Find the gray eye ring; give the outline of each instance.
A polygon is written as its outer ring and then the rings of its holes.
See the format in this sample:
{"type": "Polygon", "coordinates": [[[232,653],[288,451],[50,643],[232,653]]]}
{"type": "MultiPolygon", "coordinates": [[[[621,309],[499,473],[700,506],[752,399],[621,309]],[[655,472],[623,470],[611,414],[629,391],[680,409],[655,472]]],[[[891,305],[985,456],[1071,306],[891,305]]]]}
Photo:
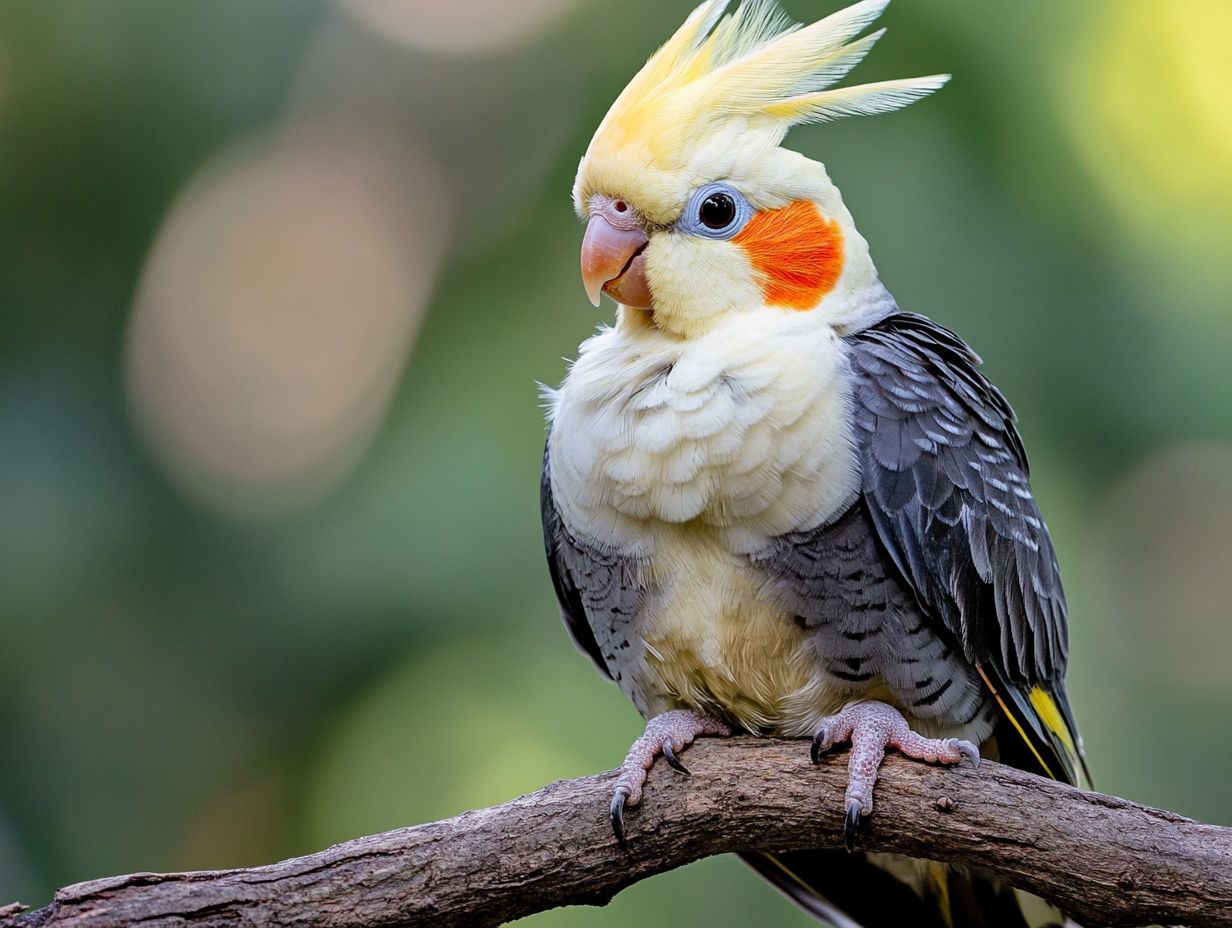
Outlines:
{"type": "Polygon", "coordinates": [[[737,235],[752,216],[753,210],[745,197],[730,184],[715,182],[700,187],[691,195],[684,212],[677,222],[678,229],[686,233],[716,240],[727,240],[737,235]],[[730,221],[721,226],[715,226],[715,222],[724,218],[724,211],[729,209],[731,214],[730,221]]]}

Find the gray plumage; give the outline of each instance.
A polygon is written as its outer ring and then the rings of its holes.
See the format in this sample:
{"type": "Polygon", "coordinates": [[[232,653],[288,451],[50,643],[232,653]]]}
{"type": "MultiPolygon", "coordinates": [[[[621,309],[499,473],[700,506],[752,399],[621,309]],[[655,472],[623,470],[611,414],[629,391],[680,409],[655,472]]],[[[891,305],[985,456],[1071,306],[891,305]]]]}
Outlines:
{"type": "Polygon", "coordinates": [[[545,448],[541,482],[541,512],[547,558],[561,610],[562,619],[576,645],[633,700],[640,713],[646,714],[645,700],[623,669],[632,661],[640,660],[641,641],[634,628],[647,592],[639,585],[637,565],[633,560],[602,549],[599,545],[579,542],[565,527],[553,499],[548,455],[545,448]]]}
{"type": "Polygon", "coordinates": [[[1063,677],[1067,659],[1067,610],[1053,546],[1029,486],[1027,462],[1010,407],[999,391],[978,371],[979,358],[957,336],[923,316],[898,312],[848,340],[856,390],[854,417],[861,449],[864,496],[882,545],[925,609],[960,641],[969,661],[991,664],[1014,683],[1052,683],[1063,677]]]}
{"type": "Polygon", "coordinates": [[[866,504],[860,499],[836,521],[809,532],[782,536],[753,560],[768,574],[767,588],[800,625],[807,630],[819,664],[830,686],[854,699],[862,697],[879,680],[889,687],[897,703],[926,724],[936,719],[945,728],[969,725],[990,704],[981,682],[954,644],[953,637],[931,622],[879,549],[866,504]]]}

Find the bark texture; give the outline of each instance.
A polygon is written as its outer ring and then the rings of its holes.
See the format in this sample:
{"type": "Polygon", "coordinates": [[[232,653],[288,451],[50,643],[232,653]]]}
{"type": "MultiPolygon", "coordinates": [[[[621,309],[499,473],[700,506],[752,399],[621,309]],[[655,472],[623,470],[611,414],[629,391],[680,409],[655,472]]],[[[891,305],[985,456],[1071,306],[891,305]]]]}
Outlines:
{"type": "MultiPolygon", "coordinates": [[[[46,908],[28,912],[0,906],[0,928],[204,928],[216,926],[300,926],[316,928],[383,928],[402,925],[489,926],[564,904],[602,904],[634,882],[710,855],[736,851],[841,847],[846,757],[841,751],[816,768],[809,762],[807,741],[701,739],[687,752],[688,779],[656,763],[641,806],[627,811],[628,850],[615,842],[606,810],[616,772],[559,782],[499,806],[347,842],[314,854],[256,868],[173,874],[132,874],[65,887],[46,908]]],[[[888,756],[876,789],[877,809],[861,831],[860,849],[902,853],[981,868],[1054,902],[1086,926],[1159,924],[1185,926],[1232,925],[1232,831],[1112,797],[1082,791],[987,761],[976,770],[932,767],[888,756]]]]}

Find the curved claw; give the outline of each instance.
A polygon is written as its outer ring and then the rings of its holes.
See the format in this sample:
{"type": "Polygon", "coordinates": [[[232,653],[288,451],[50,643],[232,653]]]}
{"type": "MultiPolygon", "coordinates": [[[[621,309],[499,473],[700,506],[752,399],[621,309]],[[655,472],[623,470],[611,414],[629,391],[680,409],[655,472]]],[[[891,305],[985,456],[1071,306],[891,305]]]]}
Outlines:
{"type": "Polygon", "coordinates": [[[961,764],[977,769],[981,760],[978,747],[974,743],[964,740],[956,740],[954,746],[962,757],[961,764]]]}
{"type": "Polygon", "coordinates": [[[610,804],[610,818],[614,834],[618,842],[622,847],[627,849],[627,845],[624,827],[623,815],[626,801],[630,794],[629,788],[623,785],[615,787],[610,804]]]}
{"type": "Polygon", "coordinates": [[[659,755],[663,755],[667,763],[679,773],[688,775],[689,771],[679,760],[677,754],[701,735],[727,736],[733,733],[728,725],[718,720],[701,715],[690,710],[678,709],[665,712],[649,720],[643,733],[631,746],[620,768],[620,774],[614,785],[609,811],[613,831],[620,845],[627,850],[624,822],[624,810],[639,805],[648,774],[659,755]]]}
{"type": "Polygon", "coordinates": [[[846,849],[849,853],[854,851],[856,839],[862,815],[862,805],[858,799],[847,799],[844,822],[844,841],[846,849]]]}
{"type": "Polygon", "coordinates": [[[821,726],[813,736],[810,752],[811,760],[814,765],[820,765],[822,754],[828,750],[831,746],[827,741],[825,728],[821,726]]]}
{"type": "Polygon", "coordinates": [[[664,741],[662,747],[662,751],[664,758],[670,767],[680,773],[687,776],[691,776],[691,771],[681,763],[671,745],[670,741],[664,741]]]}

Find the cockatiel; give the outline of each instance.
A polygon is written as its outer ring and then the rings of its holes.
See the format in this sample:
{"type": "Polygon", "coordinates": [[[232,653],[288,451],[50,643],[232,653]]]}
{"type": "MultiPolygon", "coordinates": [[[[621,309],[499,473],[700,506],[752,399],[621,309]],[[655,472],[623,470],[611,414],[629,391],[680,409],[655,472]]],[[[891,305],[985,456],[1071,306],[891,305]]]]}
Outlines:
{"type": "MultiPolygon", "coordinates": [[[[794,25],[769,2],[708,0],[647,63],[610,108],[580,164],[573,194],[583,220],[582,277],[592,303],[605,291],[620,304],[615,324],[584,342],[560,389],[546,392],[550,424],[541,485],[546,552],[566,625],[579,645],[649,721],[624,762],[610,808],[619,839],[656,756],[680,768],[679,754],[696,736],[738,732],[813,737],[813,760],[836,743],[852,743],[845,815],[849,849],[873,803],[873,785],[886,747],[932,763],[978,762],[979,753],[1073,783],[1083,760],[1063,681],[1067,658],[1067,612],[1054,550],[1029,486],[1026,457],[1007,400],[978,370],[979,359],[957,335],[922,316],[901,311],[882,283],[842,198],[821,164],[779,146],[791,125],[896,110],[943,86],[945,75],[827,90],[861,60],[882,33],[857,38],[889,1],[865,0],[806,27],[794,25]]],[[[821,851],[745,858],[808,911],[838,925],[1024,925],[1016,893],[980,874],[891,857],[821,851]]]]}

